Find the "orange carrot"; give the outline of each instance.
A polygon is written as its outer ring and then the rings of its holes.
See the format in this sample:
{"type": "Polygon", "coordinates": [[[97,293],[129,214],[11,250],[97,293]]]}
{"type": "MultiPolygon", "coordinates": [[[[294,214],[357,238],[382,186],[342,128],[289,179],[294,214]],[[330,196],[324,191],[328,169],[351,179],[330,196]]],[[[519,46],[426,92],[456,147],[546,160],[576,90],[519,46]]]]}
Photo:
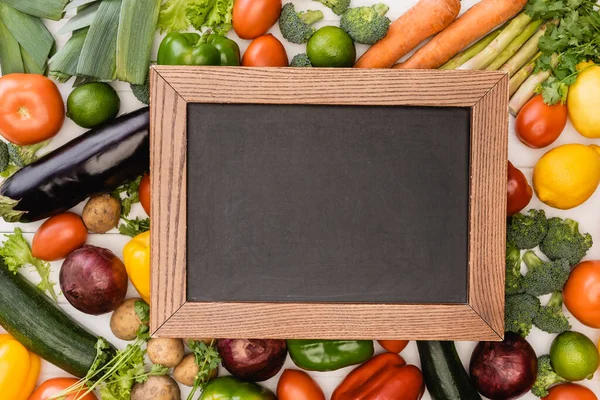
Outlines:
{"type": "Polygon", "coordinates": [[[417,4],[391,24],[387,35],[381,40],[372,46],[354,65],[358,68],[390,68],[402,57],[412,50],[427,38],[441,31],[453,22],[460,11],[460,0],[420,0],[417,4]]]}
{"type": "Polygon", "coordinates": [[[467,11],[447,28],[418,50],[405,62],[394,66],[394,68],[407,69],[433,69],[438,68],[472,43],[481,38],[498,26],[515,16],[524,8],[529,0],[482,0],[467,11]]]}

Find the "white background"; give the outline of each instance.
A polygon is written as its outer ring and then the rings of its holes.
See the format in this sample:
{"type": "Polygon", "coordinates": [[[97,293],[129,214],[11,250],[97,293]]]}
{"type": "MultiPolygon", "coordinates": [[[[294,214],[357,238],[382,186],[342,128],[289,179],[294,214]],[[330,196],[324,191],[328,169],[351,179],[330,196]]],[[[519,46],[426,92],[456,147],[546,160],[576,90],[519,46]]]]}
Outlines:
{"type": "MultiPolygon", "coordinates": [[[[590,232],[598,243],[590,251],[587,258],[592,259],[600,258],[600,214],[597,207],[600,202],[600,190],[589,201],[574,210],[562,211],[549,208],[543,205],[535,198],[529,206],[533,208],[544,208],[549,216],[568,217],[579,221],[582,232],[590,232]]],[[[536,161],[548,150],[531,150],[520,143],[516,138],[514,132],[514,120],[511,116],[510,125],[510,150],[509,157],[515,166],[521,169],[529,179],[536,161]]],[[[118,340],[111,334],[108,324],[110,316],[89,316],[76,311],[60,296],[59,305],[71,316],[96,334],[107,338],[116,345],[123,347],[125,343],[118,340]]],[[[114,232],[102,235],[90,235],[88,243],[108,248],[121,257],[123,247],[129,239],[114,232]]],[[[324,389],[328,398],[340,380],[353,368],[349,368],[327,373],[310,373],[324,389]]],[[[52,141],[49,150],[58,147],[86,131],[67,119],[61,131],[52,141]]],[[[308,0],[295,0],[297,10],[322,9],[325,14],[325,20],[317,24],[317,27],[338,24],[338,17],[319,3],[308,0]]],[[[143,106],[131,94],[128,84],[118,83],[114,84],[121,98],[121,113],[128,112],[143,106]]],[[[528,339],[539,356],[548,352],[553,336],[534,329],[528,339]]],[[[600,140],[588,140],[578,135],[569,123],[562,136],[552,147],[568,143],[591,143],[600,144],[600,140]]],[[[389,17],[393,20],[410,8],[417,0],[380,0],[390,6],[389,17]]],[[[44,361],[39,383],[53,377],[67,376],[67,374],[44,361]]],[[[304,51],[304,45],[291,44],[281,38],[277,25],[270,31],[281,39],[286,47],[290,59],[296,54],[304,51]]],[[[475,342],[459,342],[457,347],[464,363],[468,366],[469,358],[475,342]]],[[[409,363],[420,365],[415,343],[412,341],[402,354],[409,363]]],[[[600,331],[586,328],[572,318],[573,329],[585,333],[596,343],[600,337],[600,331]]],[[[583,383],[600,396],[600,372],[591,380],[583,383]]],[[[40,223],[20,225],[30,241],[40,223]]],[[[52,278],[57,283],[61,262],[56,262],[51,264],[53,269],[52,278]]],[[[59,86],[65,100],[72,89],[70,82],[59,86]]],[[[0,233],[12,231],[15,225],[0,221],[0,233]]],[[[379,1],[367,0],[353,0],[353,6],[376,4],[379,1]]],[[[66,22],[51,22],[47,24],[53,34],[66,22]]],[[[229,36],[237,40],[243,52],[250,42],[237,39],[233,30],[229,36]]],[[[263,384],[275,390],[279,374],[263,384]]],[[[478,1],[475,0],[462,0],[463,12],[478,1]]],[[[133,210],[134,215],[146,216],[138,203],[133,210]]],[[[68,38],[68,34],[57,38],[58,47],[62,46],[68,38]]],[[[30,271],[23,272],[34,281],[37,277],[30,271]]],[[[358,45],[359,56],[366,50],[366,46],[358,45]]],[[[131,287],[127,297],[136,296],[135,290],[131,287]]],[[[154,58],[160,39],[158,35],[155,44],[154,58]]],[[[527,394],[522,399],[536,399],[533,395],[527,394]]],[[[183,388],[182,397],[186,397],[189,389],[183,388]]],[[[288,359],[285,367],[293,367],[293,363],[288,359]]],[[[75,208],[75,212],[81,212],[82,204],[75,208]]],[[[430,400],[430,396],[426,393],[422,399],[430,400]]]]}

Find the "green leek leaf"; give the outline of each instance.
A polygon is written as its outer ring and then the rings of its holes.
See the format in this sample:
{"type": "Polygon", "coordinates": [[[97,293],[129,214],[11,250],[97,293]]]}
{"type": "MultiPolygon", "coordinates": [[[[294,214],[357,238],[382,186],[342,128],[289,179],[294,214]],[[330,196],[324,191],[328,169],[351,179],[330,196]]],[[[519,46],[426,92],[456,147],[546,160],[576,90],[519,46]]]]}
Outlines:
{"type": "Polygon", "coordinates": [[[57,21],[63,17],[63,11],[69,0],[2,0],[3,2],[16,9],[25,13],[36,17],[49,19],[57,21]]]}
{"type": "Polygon", "coordinates": [[[20,47],[18,42],[10,32],[6,26],[0,21],[0,67],[3,74],[18,73],[23,73],[25,70],[22,58],[21,57],[20,47]]]}
{"type": "Polygon", "coordinates": [[[75,32],[63,47],[49,60],[50,71],[49,75],[61,82],[65,82],[77,73],[77,68],[80,56],[88,30],[88,27],[75,32]]]}
{"type": "Polygon", "coordinates": [[[96,2],[99,0],[73,0],[65,7],[65,11],[70,11],[68,10],[76,9],[81,6],[96,2]]]}
{"type": "Polygon", "coordinates": [[[101,3],[97,2],[87,7],[80,11],[65,24],[57,33],[58,37],[59,36],[68,32],[72,32],[76,30],[88,27],[91,25],[95,17],[97,10],[101,3]]]}
{"type": "Polygon", "coordinates": [[[26,52],[22,46],[20,46],[20,53],[23,61],[24,67],[24,72],[26,73],[37,74],[44,74],[46,69],[45,66],[43,69],[38,66],[33,60],[30,55],[26,52]]]}

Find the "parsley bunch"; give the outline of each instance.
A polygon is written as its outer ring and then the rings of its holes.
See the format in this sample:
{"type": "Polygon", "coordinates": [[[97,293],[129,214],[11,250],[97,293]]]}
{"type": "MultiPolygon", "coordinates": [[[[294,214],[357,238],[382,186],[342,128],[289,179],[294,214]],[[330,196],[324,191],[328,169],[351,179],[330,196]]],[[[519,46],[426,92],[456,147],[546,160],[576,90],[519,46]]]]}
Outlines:
{"type": "Polygon", "coordinates": [[[215,341],[214,338],[208,346],[204,342],[191,340],[188,341],[188,346],[194,353],[196,363],[199,368],[199,371],[195,379],[194,385],[187,399],[188,400],[193,400],[195,394],[198,389],[202,390],[208,381],[213,377],[212,373],[219,366],[221,359],[215,345],[215,341]]]}

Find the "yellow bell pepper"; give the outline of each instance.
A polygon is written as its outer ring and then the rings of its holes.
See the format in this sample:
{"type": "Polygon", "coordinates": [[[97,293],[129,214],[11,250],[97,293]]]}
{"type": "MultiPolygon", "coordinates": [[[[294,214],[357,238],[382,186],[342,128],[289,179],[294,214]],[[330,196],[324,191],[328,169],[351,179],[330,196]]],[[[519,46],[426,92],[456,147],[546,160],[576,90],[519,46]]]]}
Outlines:
{"type": "Polygon", "coordinates": [[[0,334],[0,392],[2,395],[2,399],[19,400],[27,400],[33,391],[40,373],[41,363],[40,357],[29,351],[9,334],[0,334]]]}
{"type": "Polygon", "coordinates": [[[125,266],[130,279],[142,299],[148,303],[150,302],[150,232],[148,231],[136,236],[127,243],[123,250],[123,257],[125,266]]]}

